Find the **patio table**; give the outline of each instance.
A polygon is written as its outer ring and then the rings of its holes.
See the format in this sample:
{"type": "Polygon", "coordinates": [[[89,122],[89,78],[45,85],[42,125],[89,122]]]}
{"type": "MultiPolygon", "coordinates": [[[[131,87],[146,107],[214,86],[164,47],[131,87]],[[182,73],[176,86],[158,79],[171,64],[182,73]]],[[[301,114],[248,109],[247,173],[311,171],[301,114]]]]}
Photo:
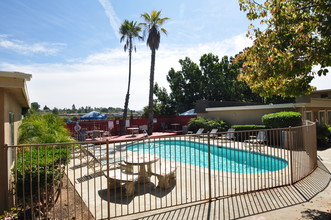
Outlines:
{"type": "Polygon", "coordinates": [[[151,168],[151,164],[157,162],[159,159],[160,158],[155,155],[151,154],[132,154],[134,155],[127,156],[125,160],[124,161],[128,166],[132,166],[137,165],[138,167],[139,165],[138,182],[142,182],[147,183],[145,182],[150,182],[151,168]],[[147,172],[145,166],[145,165],[147,165],[147,172]]]}

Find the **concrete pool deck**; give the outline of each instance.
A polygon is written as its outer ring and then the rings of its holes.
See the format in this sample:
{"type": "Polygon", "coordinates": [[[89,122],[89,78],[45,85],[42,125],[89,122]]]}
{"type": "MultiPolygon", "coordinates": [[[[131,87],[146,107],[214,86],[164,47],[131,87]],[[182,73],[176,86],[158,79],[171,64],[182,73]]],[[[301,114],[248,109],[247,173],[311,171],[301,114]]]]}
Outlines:
{"type": "MultiPolygon", "coordinates": [[[[254,219],[313,219],[301,216],[324,215],[330,217],[331,207],[331,189],[329,184],[331,176],[329,170],[331,170],[331,149],[317,152],[320,157],[319,167],[308,177],[292,186],[282,187],[239,196],[216,200],[210,203],[203,203],[199,202],[152,211],[142,213],[119,218],[116,219],[207,219],[235,219],[239,218],[254,219]]],[[[177,182],[170,190],[164,191],[155,188],[157,184],[156,178],[152,177],[152,182],[144,187],[137,186],[137,195],[132,198],[117,201],[116,198],[107,198],[106,177],[95,175],[91,169],[69,169],[68,175],[72,182],[75,182],[76,189],[88,206],[91,212],[97,219],[107,217],[108,201],[110,201],[110,213],[128,211],[125,206],[129,204],[136,204],[131,208],[138,210],[141,202],[145,201],[149,205],[159,205],[174,202],[184,194],[190,192],[189,189],[181,191],[183,189],[190,188],[190,184],[186,185],[190,178],[196,179],[196,175],[184,177],[178,172],[178,177],[177,182]],[[96,178],[88,179],[79,182],[78,180],[91,175],[96,178]],[[117,205],[117,207],[113,204],[123,204],[123,206],[117,205]],[[169,198],[168,194],[173,196],[169,198]]],[[[72,168],[79,164],[82,161],[77,161],[68,165],[72,168]]],[[[180,172],[190,171],[191,167],[183,167],[180,172]]],[[[235,182],[225,181],[229,185],[225,188],[231,188],[230,184],[235,182]]],[[[208,192],[202,192],[200,196],[204,197],[208,192]]],[[[206,183],[202,182],[199,188],[203,188],[206,183]]],[[[192,192],[196,196],[201,192],[192,192]]],[[[120,190],[116,193],[120,194],[124,191],[120,190]]],[[[204,178],[204,174],[200,177],[204,178]]]]}
{"type": "Polygon", "coordinates": [[[319,160],[318,167],[311,175],[292,186],[281,187],[273,189],[214,201],[210,203],[200,203],[177,207],[141,214],[124,217],[118,219],[122,220],[127,219],[138,219],[142,220],[159,219],[237,219],[272,220],[277,220],[281,219],[288,220],[305,220],[310,219],[327,220],[331,219],[331,164],[331,148],[324,150],[319,150],[318,153],[319,160]]]}

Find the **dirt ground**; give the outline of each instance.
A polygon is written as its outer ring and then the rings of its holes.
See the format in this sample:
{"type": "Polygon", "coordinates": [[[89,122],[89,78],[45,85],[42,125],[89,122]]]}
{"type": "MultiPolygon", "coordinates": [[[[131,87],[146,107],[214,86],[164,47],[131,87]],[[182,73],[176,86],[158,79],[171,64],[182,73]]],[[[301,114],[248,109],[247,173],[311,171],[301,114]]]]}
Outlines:
{"type": "Polygon", "coordinates": [[[74,187],[71,183],[67,178],[66,175],[63,180],[63,184],[60,197],[59,198],[53,210],[50,214],[51,214],[50,219],[64,219],[79,220],[83,219],[90,220],[94,219],[84,202],[80,199],[80,197],[76,191],[75,192],[74,187]]]}

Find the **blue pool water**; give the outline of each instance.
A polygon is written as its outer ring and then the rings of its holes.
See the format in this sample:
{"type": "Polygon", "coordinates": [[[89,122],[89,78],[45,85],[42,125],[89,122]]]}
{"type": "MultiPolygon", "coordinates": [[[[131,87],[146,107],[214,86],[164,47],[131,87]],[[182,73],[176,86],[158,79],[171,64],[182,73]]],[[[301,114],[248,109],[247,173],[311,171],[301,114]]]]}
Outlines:
{"type": "MultiPolygon", "coordinates": [[[[210,151],[211,153],[211,169],[228,172],[241,173],[260,173],[276,171],[284,168],[288,166],[288,162],[281,158],[265,154],[243,150],[235,149],[224,147],[219,147],[211,145],[210,151]]],[[[182,141],[165,140],[163,141],[148,142],[136,143],[128,146],[126,149],[142,153],[154,154],[160,157],[183,163],[194,165],[201,167],[208,168],[208,145],[203,143],[182,141]]]]}

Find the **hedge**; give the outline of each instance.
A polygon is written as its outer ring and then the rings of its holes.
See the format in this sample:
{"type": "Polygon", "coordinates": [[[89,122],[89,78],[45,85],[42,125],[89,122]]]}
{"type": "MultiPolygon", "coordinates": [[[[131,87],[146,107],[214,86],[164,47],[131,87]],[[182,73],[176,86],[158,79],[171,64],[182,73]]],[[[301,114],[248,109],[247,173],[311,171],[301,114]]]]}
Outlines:
{"type": "Polygon", "coordinates": [[[234,128],[237,131],[254,130],[259,130],[264,129],[267,127],[264,125],[234,125],[230,127],[234,128]]]}
{"type": "Polygon", "coordinates": [[[226,131],[226,130],[228,127],[227,123],[221,120],[212,120],[206,119],[202,117],[197,117],[199,118],[193,118],[189,121],[188,125],[190,130],[194,132],[201,128],[204,128],[205,131],[210,131],[213,129],[217,128],[219,131],[219,132],[226,131]]]}
{"type": "Polygon", "coordinates": [[[262,123],[268,128],[283,128],[292,126],[293,127],[302,125],[302,123],[301,114],[298,112],[292,112],[288,111],[290,112],[280,112],[269,114],[263,115],[262,118],[262,123]]]}

